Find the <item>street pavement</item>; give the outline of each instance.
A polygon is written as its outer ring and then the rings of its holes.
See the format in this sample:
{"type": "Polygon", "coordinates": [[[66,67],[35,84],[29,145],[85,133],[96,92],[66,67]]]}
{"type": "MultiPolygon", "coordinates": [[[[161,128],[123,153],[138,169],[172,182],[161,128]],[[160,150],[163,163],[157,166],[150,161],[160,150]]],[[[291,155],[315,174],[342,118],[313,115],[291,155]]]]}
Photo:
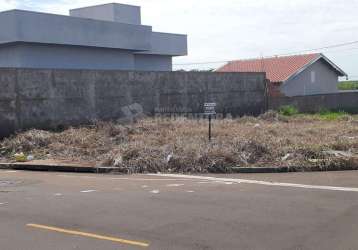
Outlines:
{"type": "Polygon", "coordinates": [[[358,171],[310,173],[188,176],[176,175],[94,175],[46,172],[31,172],[0,170],[0,250],[57,250],[77,249],[92,250],[133,249],[180,250],[195,249],[202,250],[217,249],[221,250],[254,249],[293,250],[304,249],[321,250],[338,249],[358,249],[358,171]]]}

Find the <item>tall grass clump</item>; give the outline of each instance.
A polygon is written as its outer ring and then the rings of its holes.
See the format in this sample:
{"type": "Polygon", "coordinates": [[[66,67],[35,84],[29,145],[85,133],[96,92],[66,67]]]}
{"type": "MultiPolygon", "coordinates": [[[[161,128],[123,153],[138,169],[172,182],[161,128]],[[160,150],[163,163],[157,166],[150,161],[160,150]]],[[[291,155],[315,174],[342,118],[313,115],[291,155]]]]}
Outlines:
{"type": "Polygon", "coordinates": [[[290,105],[286,105],[279,108],[279,113],[282,115],[287,116],[291,116],[295,115],[299,113],[296,107],[290,105]]]}

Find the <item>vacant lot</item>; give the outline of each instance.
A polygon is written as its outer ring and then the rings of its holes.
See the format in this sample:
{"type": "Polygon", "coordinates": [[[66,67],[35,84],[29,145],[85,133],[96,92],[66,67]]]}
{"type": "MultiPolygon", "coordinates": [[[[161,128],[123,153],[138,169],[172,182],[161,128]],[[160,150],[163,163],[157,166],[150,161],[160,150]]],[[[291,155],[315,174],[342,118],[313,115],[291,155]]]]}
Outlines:
{"type": "Polygon", "coordinates": [[[308,169],[313,167],[330,168],[357,166],[358,142],[358,117],[347,115],[332,116],[308,115],[297,115],[290,117],[285,117],[273,112],[269,112],[258,118],[250,117],[244,117],[240,119],[213,121],[213,139],[210,144],[207,137],[208,129],[207,120],[188,120],[183,118],[174,120],[152,119],[143,119],[132,124],[124,125],[112,123],[98,123],[92,126],[72,128],[59,132],[32,130],[15,135],[0,142],[1,161],[12,161],[15,153],[23,152],[27,155],[31,154],[37,159],[48,159],[82,161],[105,166],[117,166],[121,171],[131,173],[148,172],[229,172],[237,167],[250,166],[292,166],[308,169]]]}

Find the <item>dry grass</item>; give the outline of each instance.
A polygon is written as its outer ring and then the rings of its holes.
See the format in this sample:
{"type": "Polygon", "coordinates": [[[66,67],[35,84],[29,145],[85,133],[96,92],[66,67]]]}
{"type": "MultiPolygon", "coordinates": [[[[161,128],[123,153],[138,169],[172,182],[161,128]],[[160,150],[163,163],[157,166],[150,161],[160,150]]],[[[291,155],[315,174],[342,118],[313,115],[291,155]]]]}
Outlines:
{"type": "Polygon", "coordinates": [[[347,162],[351,162],[351,159],[333,156],[324,152],[328,150],[342,150],[354,155],[358,154],[358,118],[348,115],[334,121],[327,121],[315,116],[301,115],[287,118],[281,116],[274,112],[269,112],[258,118],[249,117],[233,120],[224,120],[214,121],[212,143],[208,143],[207,136],[207,121],[201,121],[182,119],[173,121],[165,120],[144,119],[129,125],[122,125],[111,123],[98,123],[92,126],[68,129],[62,132],[49,132],[37,130],[32,130],[18,134],[0,142],[0,151],[2,160],[11,160],[14,153],[21,152],[34,155],[36,159],[69,160],[95,162],[99,164],[116,166],[124,172],[230,172],[233,167],[244,166],[297,166],[308,167],[321,166],[328,167],[347,162]]]}

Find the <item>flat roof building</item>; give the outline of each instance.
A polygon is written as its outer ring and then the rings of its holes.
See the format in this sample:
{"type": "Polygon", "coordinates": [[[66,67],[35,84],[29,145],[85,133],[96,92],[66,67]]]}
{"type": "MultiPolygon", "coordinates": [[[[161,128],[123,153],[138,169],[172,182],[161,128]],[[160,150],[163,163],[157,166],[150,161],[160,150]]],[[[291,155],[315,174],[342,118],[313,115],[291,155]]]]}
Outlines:
{"type": "Polygon", "coordinates": [[[69,69],[135,70],[140,71],[172,71],[172,57],[187,55],[187,35],[152,32],[152,26],[141,25],[141,12],[140,7],[115,3],[107,4],[70,10],[70,16],[58,15],[19,10],[13,10],[0,12],[0,67],[69,69]]]}

